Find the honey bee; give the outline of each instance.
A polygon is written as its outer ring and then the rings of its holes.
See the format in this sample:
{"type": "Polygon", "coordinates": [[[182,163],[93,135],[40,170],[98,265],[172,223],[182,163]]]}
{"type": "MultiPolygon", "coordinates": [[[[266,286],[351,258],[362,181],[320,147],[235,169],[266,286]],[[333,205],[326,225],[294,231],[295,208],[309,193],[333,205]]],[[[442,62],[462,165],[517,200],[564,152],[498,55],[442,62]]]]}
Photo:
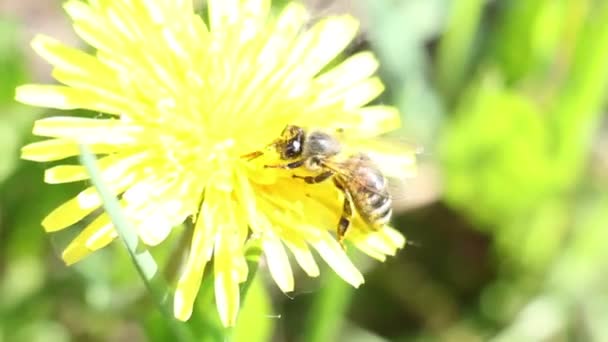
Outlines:
{"type": "Polygon", "coordinates": [[[337,226],[337,237],[341,244],[354,216],[353,206],[367,224],[374,229],[378,229],[388,223],[392,214],[392,200],[388,188],[388,183],[382,172],[377,168],[366,154],[360,153],[339,158],[343,152],[340,142],[333,136],[322,131],[312,130],[308,131],[301,127],[293,125],[288,125],[279,136],[271,145],[286,163],[278,165],[265,165],[266,168],[296,169],[303,168],[317,174],[313,176],[292,175],[292,177],[300,179],[309,184],[319,183],[331,179],[336,187],[344,194],[344,199],[342,213],[337,226]]]}

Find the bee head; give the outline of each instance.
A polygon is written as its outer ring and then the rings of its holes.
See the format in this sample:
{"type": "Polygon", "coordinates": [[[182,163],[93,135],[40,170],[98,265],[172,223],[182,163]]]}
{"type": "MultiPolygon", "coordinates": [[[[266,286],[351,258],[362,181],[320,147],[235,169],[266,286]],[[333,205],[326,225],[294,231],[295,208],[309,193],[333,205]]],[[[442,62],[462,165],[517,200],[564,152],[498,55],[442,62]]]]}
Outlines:
{"type": "Polygon", "coordinates": [[[297,158],[301,156],[303,152],[303,147],[304,143],[305,135],[304,129],[298,126],[288,125],[282,132],[280,137],[274,144],[277,151],[280,155],[282,160],[289,160],[297,158]]]}

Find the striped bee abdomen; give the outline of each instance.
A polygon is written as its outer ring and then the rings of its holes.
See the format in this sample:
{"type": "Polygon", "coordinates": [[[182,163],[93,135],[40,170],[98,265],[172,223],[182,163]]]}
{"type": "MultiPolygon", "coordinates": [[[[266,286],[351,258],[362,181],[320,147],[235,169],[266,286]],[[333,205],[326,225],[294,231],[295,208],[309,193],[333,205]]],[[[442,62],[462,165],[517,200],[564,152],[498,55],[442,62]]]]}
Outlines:
{"type": "Polygon", "coordinates": [[[387,182],[383,175],[378,170],[368,165],[366,167],[358,169],[356,173],[356,181],[351,181],[347,183],[356,208],[360,216],[373,228],[377,229],[387,224],[390,220],[392,213],[392,203],[390,195],[387,188],[387,182]]]}

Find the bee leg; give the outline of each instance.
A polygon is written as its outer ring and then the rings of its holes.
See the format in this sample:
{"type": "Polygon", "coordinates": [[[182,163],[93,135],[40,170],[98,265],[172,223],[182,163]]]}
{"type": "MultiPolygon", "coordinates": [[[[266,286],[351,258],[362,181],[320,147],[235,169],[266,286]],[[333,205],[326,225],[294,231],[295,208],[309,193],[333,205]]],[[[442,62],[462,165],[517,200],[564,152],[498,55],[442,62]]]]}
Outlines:
{"type": "Polygon", "coordinates": [[[292,175],[293,178],[302,179],[308,184],[313,184],[322,182],[334,175],[334,171],[325,171],[321,173],[313,177],[314,176],[306,176],[292,175]]]}
{"type": "Polygon", "coordinates": [[[337,230],[337,234],[338,240],[343,249],[346,249],[343,241],[346,233],[350,225],[353,214],[352,205],[352,199],[351,195],[340,182],[337,178],[334,178],[334,183],[338,189],[342,191],[344,195],[343,209],[338,225],[337,230]]]}
{"type": "Polygon", "coordinates": [[[269,165],[264,165],[264,168],[271,168],[290,169],[297,168],[302,166],[305,162],[305,160],[301,160],[293,162],[287,164],[269,165]]]}

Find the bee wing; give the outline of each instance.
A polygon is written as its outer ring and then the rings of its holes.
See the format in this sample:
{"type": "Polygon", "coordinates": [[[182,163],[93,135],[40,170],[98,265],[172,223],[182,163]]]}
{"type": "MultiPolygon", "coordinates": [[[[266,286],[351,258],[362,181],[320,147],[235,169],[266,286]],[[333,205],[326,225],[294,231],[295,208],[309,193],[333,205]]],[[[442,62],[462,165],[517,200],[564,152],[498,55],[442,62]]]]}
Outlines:
{"type": "Polygon", "coordinates": [[[331,170],[341,177],[348,179],[347,181],[356,183],[361,187],[372,193],[385,197],[390,196],[392,203],[393,210],[398,211],[402,211],[407,208],[412,201],[411,187],[407,185],[405,179],[385,176],[387,183],[385,189],[380,192],[377,188],[368,186],[360,181],[358,177],[354,172],[353,164],[359,163],[359,166],[368,164],[374,169],[381,172],[374,163],[372,159],[363,154],[359,154],[350,157],[347,161],[342,162],[338,162],[331,160],[322,161],[323,166],[331,170]]]}
{"type": "Polygon", "coordinates": [[[423,150],[410,143],[397,140],[392,140],[364,139],[345,142],[344,145],[348,149],[347,153],[352,154],[359,153],[364,154],[375,167],[386,177],[388,182],[387,189],[391,196],[394,210],[400,211],[410,207],[412,202],[416,200],[416,194],[412,193],[412,184],[411,179],[417,174],[417,157],[423,150]]]}
{"type": "Polygon", "coordinates": [[[412,145],[396,141],[382,140],[365,140],[353,141],[345,144],[349,150],[355,151],[363,154],[370,158],[372,163],[388,178],[403,181],[416,175],[416,157],[421,151],[421,149],[412,145]]]}
{"type": "Polygon", "coordinates": [[[336,174],[343,178],[348,179],[349,182],[358,184],[362,188],[364,188],[368,191],[383,197],[387,197],[387,194],[378,190],[378,188],[365,183],[363,178],[362,180],[356,172],[364,168],[380,172],[366,155],[362,154],[356,154],[343,161],[327,160],[322,160],[322,165],[326,168],[331,170],[336,174]]]}

